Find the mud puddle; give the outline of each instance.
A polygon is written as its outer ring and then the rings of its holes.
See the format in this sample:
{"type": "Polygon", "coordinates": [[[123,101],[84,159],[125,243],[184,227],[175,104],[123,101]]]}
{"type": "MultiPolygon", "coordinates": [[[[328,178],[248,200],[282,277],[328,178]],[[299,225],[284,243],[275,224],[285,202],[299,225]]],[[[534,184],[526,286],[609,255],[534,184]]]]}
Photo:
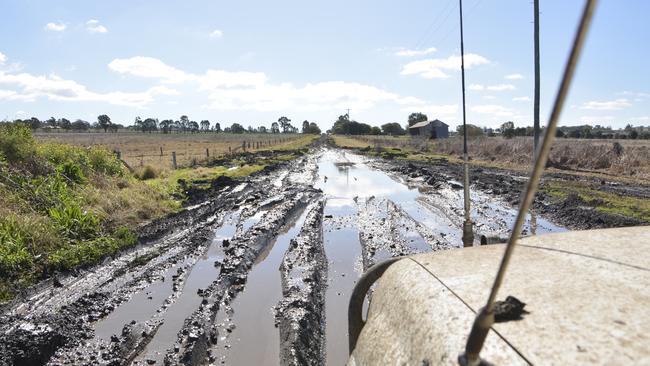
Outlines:
{"type": "Polygon", "coordinates": [[[248,276],[244,291],[240,294],[217,315],[217,323],[220,335],[219,342],[216,348],[216,357],[218,362],[229,365],[278,365],[280,348],[279,331],[275,326],[275,322],[273,309],[278,303],[282,297],[282,287],[279,266],[292,238],[296,236],[300,230],[307,214],[305,209],[299,217],[281,232],[274,242],[269,244],[256,260],[254,265],[248,276]]]}
{"type": "Polygon", "coordinates": [[[200,304],[203,298],[198,294],[219,277],[219,269],[214,262],[222,262],[224,257],[222,246],[223,241],[229,239],[235,234],[238,214],[233,214],[226,218],[223,225],[215,231],[215,236],[206,253],[192,267],[177,300],[171,304],[164,314],[161,325],[136,362],[141,361],[161,363],[167,350],[173,346],[177,338],[177,333],[182,327],[184,322],[200,304]]]}

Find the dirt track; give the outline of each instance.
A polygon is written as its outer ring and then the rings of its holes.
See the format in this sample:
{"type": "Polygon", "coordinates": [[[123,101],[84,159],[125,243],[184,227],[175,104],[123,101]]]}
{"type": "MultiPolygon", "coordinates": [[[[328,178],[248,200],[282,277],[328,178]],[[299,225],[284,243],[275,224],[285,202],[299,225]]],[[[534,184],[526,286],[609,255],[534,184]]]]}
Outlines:
{"type": "MultiPolygon", "coordinates": [[[[203,194],[182,212],[141,229],[141,245],[95,267],[56,278],[35,288],[30,294],[4,307],[0,325],[0,364],[99,364],[113,365],[138,364],[308,364],[344,364],[347,354],[346,317],[348,296],[362,270],[387,257],[457,247],[461,245],[462,197],[458,167],[444,163],[423,165],[367,159],[354,153],[319,146],[298,160],[262,172],[244,181],[216,180],[208,194],[203,194]]],[[[490,237],[506,237],[516,212],[514,208],[524,178],[504,171],[473,170],[472,214],[477,233],[490,237]]],[[[525,233],[540,233],[566,230],[553,222],[561,222],[572,228],[636,224],[613,218],[596,217],[585,208],[570,202],[550,205],[542,195],[536,201],[536,225],[526,224],[525,233]]]]}

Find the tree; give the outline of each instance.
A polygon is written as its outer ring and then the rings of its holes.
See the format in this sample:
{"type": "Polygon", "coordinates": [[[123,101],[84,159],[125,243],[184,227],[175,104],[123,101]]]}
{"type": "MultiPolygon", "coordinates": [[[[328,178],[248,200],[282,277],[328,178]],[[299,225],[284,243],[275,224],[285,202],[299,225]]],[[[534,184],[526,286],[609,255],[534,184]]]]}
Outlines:
{"type": "Polygon", "coordinates": [[[283,116],[278,119],[278,122],[281,128],[283,133],[287,133],[291,131],[293,127],[290,122],[292,121],[288,118],[284,116],[283,116]]]}
{"type": "Polygon", "coordinates": [[[143,132],[147,131],[151,133],[153,131],[157,130],[158,126],[158,119],[148,118],[142,122],[143,127],[142,125],[143,132]]]}
{"type": "Polygon", "coordinates": [[[510,121],[503,123],[500,127],[502,131],[504,131],[510,129],[514,129],[515,127],[514,122],[510,121]]]}
{"type": "Polygon", "coordinates": [[[406,134],[406,132],[400,124],[396,122],[392,122],[394,123],[387,123],[381,126],[381,128],[384,134],[391,135],[402,135],[406,134]]]}
{"type": "Polygon", "coordinates": [[[411,126],[416,123],[421,122],[429,120],[428,119],[427,115],[419,112],[415,112],[417,113],[411,113],[408,118],[408,122],[409,126],[411,126]]]}
{"type": "Polygon", "coordinates": [[[210,122],[207,120],[203,120],[200,122],[200,126],[201,130],[206,132],[210,130],[210,122]]]}
{"type": "Polygon", "coordinates": [[[185,131],[189,129],[189,119],[186,115],[182,115],[180,118],[179,122],[180,128],[183,131],[185,131]]]}
{"type": "Polygon", "coordinates": [[[214,131],[218,133],[221,132],[221,126],[219,122],[216,122],[214,126],[214,131]]]}
{"type": "MultiPolygon", "coordinates": [[[[479,127],[471,124],[467,124],[467,135],[468,137],[472,137],[483,136],[484,132],[483,132],[482,128],[479,127]]],[[[457,128],[457,132],[460,136],[464,134],[464,130],[463,125],[459,125],[457,128]]]]}
{"type": "Polygon", "coordinates": [[[230,130],[233,134],[234,133],[240,134],[245,132],[246,131],[244,127],[241,124],[237,123],[233,123],[230,128],[230,130]]]}
{"type": "Polygon", "coordinates": [[[159,126],[162,130],[164,134],[166,134],[170,132],[174,124],[174,121],[169,119],[165,119],[167,120],[162,120],[159,124],[159,126]]]}
{"type": "Polygon", "coordinates": [[[259,132],[262,133],[266,133],[268,132],[266,127],[264,126],[260,126],[259,128],[259,132]]]}
{"type": "Polygon", "coordinates": [[[62,118],[57,121],[58,126],[65,130],[69,130],[71,127],[71,123],[68,119],[62,118]]]}
{"type": "Polygon", "coordinates": [[[305,120],[302,125],[302,133],[304,134],[308,134],[309,132],[309,121],[305,120]]]}
{"type": "Polygon", "coordinates": [[[639,134],[637,130],[632,130],[631,132],[630,130],[629,137],[631,139],[637,139],[639,136],[639,134]]]}
{"type": "Polygon", "coordinates": [[[107,131],[109,126],[110,126],[111,122],[110,117],[104,114],[103,115],[99,115],[97,118],[97,120],[99,127],[103,128],[105,133],[107,131]]]}
{"type": "Polygon", "coordinates": [[[279,129],[278,124],[277,122],[273,122],[271,125],[271,133],[279,133],[279,129]]]}
{"type": "Polygon", "coordinates": [[[332,128],[332,133],[337,134],[344,134],[359,135],[370,134],[372,129],[370,125],[349,120],[349,115],[345,114],[340,116],[334,124],[332,128]]]}
{"type": "Polygon", "coordinates": [[[52,127],[56,127],[57,126],[56,119],[54,117],[50,117],[49,119],[45,121],[46,124],[52,127]]]}
{"type": "Polygon", "coordinates": [[[316,123],[312,122],[310,123],[309,124],[308,133],[313,134],[321,134],[321,130],[316,123]]]}
{"type": "Polygon", "coordinates": [[[145,130],[144,123],[142,119],[138,116],[137,116],[134,121],[134,126],[136,130],[141,130],[143,133],[145,130]]]}
{"type": "Polygon", "coordinates": [[[191,121],[187,123],[187,129],[188,129],[193,133],[198,132],[199,130],[199,124],[195,121],[191,121]]]}
{"type": "Polygon", "coordinates": [[[372,128],[371,126],[370,134],[373,135],[380,135],[381,133],[381,129],[379,127],[373,126],[372,128]]]}
{"type": "Polygon", "coordinates": [[[566,137],[565,133],[560,129],[558,129],[560,128],[556,129],[556,136],[557,138],[561,138],[566,137]]]}
{"type": "Polygon", "coordinates": [[[41,122],[38,118],[34,117],[31,118],[31,119],[27,121],[32,129],[36,129],[41,127],[41,122]]]}
{"type": "Polygon", "coordinates": [[[71,123],[71,128],[72,130],[83,131],[87,130],[91,127],[89,122],[84,121],[79,119],[77,119],[77,120],[71,123]]]}

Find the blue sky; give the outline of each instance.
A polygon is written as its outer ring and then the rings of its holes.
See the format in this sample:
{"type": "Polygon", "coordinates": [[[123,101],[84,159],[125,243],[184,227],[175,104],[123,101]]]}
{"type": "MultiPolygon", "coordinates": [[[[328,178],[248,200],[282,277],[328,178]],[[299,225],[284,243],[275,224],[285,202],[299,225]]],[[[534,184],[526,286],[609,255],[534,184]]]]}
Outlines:
{"type": "MultiPolygon", "coordinates": [[[[410,112],[420,111],[454,126],[461,122],[458,9],[457,0],[261,1],[72,1],[0,0],[0,118],[57,117],[94,121],[97,115],[107,113],[116,123],[131,124],[135,116],[178,119],[183,113],[196,121],[206,119],[224,124],[267,125],[284,114],[296,122],[311,120],[326,128],[349,107],[353,119],[375,125],[396,121],[404,124],[410,112]]],[[[650,2],[601,0],[563,117],[564,126],[588,123],[622,127],[627,123],[650,126],[650,74],[647,70],[650,2]]],[[[533,25],[532,0],[464,0],[468,123],[494,127],[511,119],[518,125],[532,125],[533,69],[533,25]]],[[[546,121],[583,1],[541,1],[542,122],[546,121]]]]}

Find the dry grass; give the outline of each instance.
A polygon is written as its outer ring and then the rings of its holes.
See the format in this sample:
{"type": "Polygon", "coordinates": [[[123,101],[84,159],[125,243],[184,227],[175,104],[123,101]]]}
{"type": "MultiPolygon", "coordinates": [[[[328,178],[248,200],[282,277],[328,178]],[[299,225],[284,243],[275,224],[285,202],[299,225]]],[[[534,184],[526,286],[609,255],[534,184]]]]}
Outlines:
{"type": "MultiPolygon", "coordinates": [[[[556,140],[551,152],[550,161],[551,166],[560,169],[629,177],[635,179],[650,180],[650,140],[602,140],[568,139],[562,138],[556,140]],[[621,145],[622,149],[615,148],[615,142],[621,145]]],[[[511,139],[504,139],[500,137],[483,137],[468,140],[468,150],[473,160],[491,165],[528,168],[531,164],[533,147],[532,138],[528,137],[519,137],[511,139]]],[[[444,155],[454,158],[462,155],[462,139],[458,137],[439,140],[428,140],[406,137],[369,136],[349,137],[337,137],[335,139],[338,145],[353,147],[363,147],[367,146],[389,148],[396,148],[413,153],[438,154],[444,155]]]]}
{"type": "Polygon", "coordinates": [[[124,161],[134,168],[149,166],[158,171],[164,171],[172,168],[172,152],[176,152],[177,166],[190,166],[202,161],[206,160],[208,149],[210,157],[225,155],[231,151],[241,151],[243,142],[246,142],[246,151],[253,151],[268,149],[283,149],[288,146],[296,145],[301,139],[305,139],[305,135],[293,134],[242,134],[210,133],[172,133],[168,134],[158,133],[125,132],[111,133],[94,132],[78,133],[71,132],[63,133],[45,133],[41,132],[33,134],[38,141],[55,142],[87,147],[92,146],[101,146],[111,151],[119,150],[124,161]]]}

